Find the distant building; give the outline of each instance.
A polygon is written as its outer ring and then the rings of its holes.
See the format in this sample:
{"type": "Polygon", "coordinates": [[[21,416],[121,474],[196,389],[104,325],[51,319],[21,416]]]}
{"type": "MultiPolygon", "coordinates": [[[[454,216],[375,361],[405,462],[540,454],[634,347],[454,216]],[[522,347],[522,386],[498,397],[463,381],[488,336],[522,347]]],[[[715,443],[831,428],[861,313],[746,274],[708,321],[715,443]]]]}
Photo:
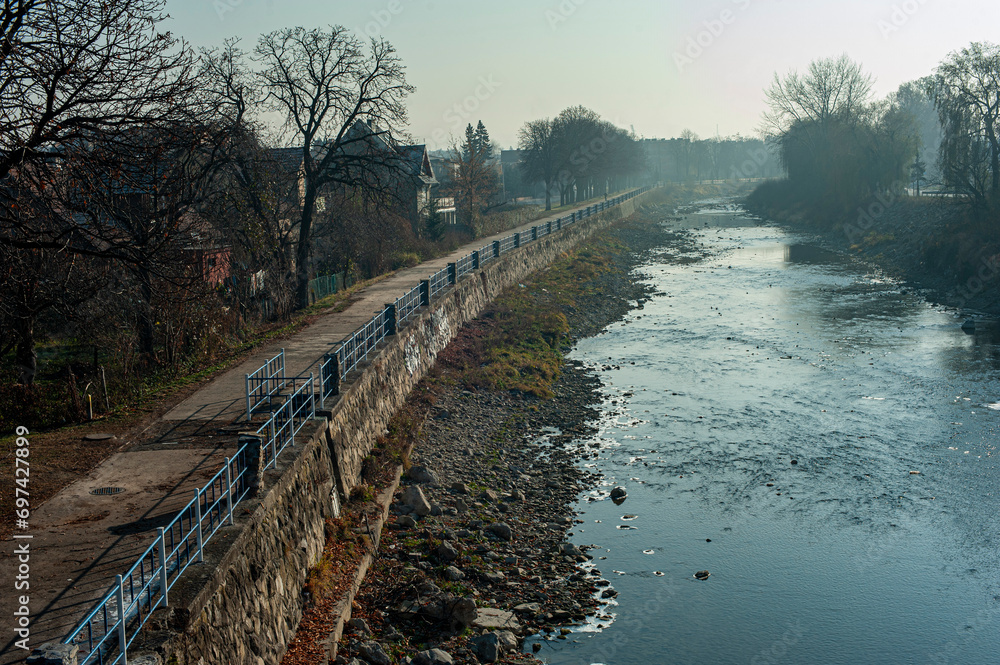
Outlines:
{"type": "MultiPolygon", "coordinates": [[[[390,146],[375,129],[365,121],[359,119],[345,134],[344,153],[362,155],[368,150],[377,157],[368,161],[366,167],[374,171],[385,169],[385,173],[370,173],[371,179],[378,181],[380,186],[392,191],[396,202],[392,205],[416,229],[421,221],[429,212],[433,187],[438,184],[426,145],[404,145],[396,147],[390,146]],[[380,162],[377,156],[379,152],[385,153],[385,158],[380,162]]],[[[298,187],[289,187],[290,198],[297,192],[298,199],[296,203],[299,212],[304,202],[305,187],[303,176],[303,152],[301,147],[271,150],[271,155],[283,176],[298,183],[298,187]]],[[[324,211],[329,203],[329,192],[321,192],[316,199],[317,211],[324,211]]],[[[321,159],[325,145],[318,145],[313,148],[314,159],[321,159]]]]}

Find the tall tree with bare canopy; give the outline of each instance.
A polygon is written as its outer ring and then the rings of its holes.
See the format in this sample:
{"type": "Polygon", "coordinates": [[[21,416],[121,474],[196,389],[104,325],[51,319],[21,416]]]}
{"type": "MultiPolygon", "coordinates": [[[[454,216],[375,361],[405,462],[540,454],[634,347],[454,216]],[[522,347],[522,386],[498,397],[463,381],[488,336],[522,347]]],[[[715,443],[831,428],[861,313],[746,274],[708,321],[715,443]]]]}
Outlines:
{"type": "MultiPolygon", "coordinates": [[[[192,124],[196,111],[195,59],[187,46],[159,28],[165,17],[163,0],[110,0],[95,3],[84,0],[9,0],[0,5],[0,251],[6,257],[5,264],[18,267],[21,283],[35,283],[39,275],[31,270],[48,270],[64,276],[81,276],[81,257],[134,264],[134,248],[122,242],[124,236],[102,216],[77,215],[80,202],[94,203],[77,177],[84,173],[98,174],[106,185],[113,177],[110,169],[130,163],[131,145],[138,133],[192,124]]],[[[59,305],[60,291],[49,290],[46,298],[12,299],[0,293],[0,337],[15,344],[20,383],[30,386],[35,375],[34,323],[42,310],[59,305]]],[[[75,299],[82,293],[74,288],[75,299]]]]}
{"type": "Polygon", "coordinates": [[[256,49],[256,60],[262,67],[261,77],[270,107],[284,116],[286,130],[302,152],[301,179],[301,213],[299,217],[296,253],[296,300],[299,307],[307,307],[313,225],[317,199],[324,187],[335,186],[383,191],[389,197],[398,178],[399,155],[395,147],[407,121],[405,99],[414,90],[405,79],[405,68],[392,46],[384,40],[373,39],[365,43],[341,25],[327,28],[306,29],[301,27],[278,30],[261,37],[256,49]],[[364,121],[371,131],[357,131],[358,121],[364,121]]]}
{"type": "Polygon", "coordinates": [[[947,183],[955,188],[977,207],[983,209],[995,209],[1000,202],[1000,46],[989,43],[974,43],[960,51],[951,54],[940,64],[928,85],[930,95],[934,98],[944,132],[940,156],[942,171],[947,183]]]}

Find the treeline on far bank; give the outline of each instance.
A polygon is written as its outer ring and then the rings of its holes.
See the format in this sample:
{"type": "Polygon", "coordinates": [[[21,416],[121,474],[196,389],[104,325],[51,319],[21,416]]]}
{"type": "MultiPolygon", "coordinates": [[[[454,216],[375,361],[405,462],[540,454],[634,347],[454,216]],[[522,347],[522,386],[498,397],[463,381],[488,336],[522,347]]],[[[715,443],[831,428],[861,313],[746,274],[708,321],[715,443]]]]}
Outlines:
{"type": "Polygon", "coordinates": [[[812,62],[807,72],[777,76],[765,93],[769,108],[764,118],[765,129],[777,146],[788,177],[762,184],[745,200],[749,211],[759,216],[842,235],[845,245],[883,262],[892,271],[945,292],[950,305],[995,309],[1000,265],[1000,107],[989,102],[1000,97],[1000,45],[975,43],[946,57],[931,75],[905,84],[882,100],[872,95],[873,78],[847,56],[812,62]]]}

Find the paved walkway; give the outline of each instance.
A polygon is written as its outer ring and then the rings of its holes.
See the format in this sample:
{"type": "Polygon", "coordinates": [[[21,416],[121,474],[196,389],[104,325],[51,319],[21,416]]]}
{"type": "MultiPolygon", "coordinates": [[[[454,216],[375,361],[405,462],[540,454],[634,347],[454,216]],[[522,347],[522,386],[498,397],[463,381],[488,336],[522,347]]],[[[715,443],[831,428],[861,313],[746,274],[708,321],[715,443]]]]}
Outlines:
{"type": "MultiPolygon", "coordinates": [[[[308,372],[333,344],[350,335],[376,313],[427,276],[475,250],[512,232],[508,231],[493,237],[477,240],[448,255],[402,271],[357,293],[358,300],[342,312],[327,314],[285,341],[264,346],[241,364],[216,377],[163,416],[124,451],[117,454],[34,510],[31,517],[31,569],[30,592],[32,616],[30,646],[62,640],[122,572],[147,548],[160,526],[165,526],[236,450],[236,436],[220,430],[245,416],[245,374],[252,372],[284,347],[287,377],[308,372]],[[97,497],[89,492],[98,487],[122,487],[123,493],[97,497]]],[[[11,590],[16,560],[10,556],[15,544],[7,540],[2,547],[0,612],[5,628],[0,639],[0,665],[21,662],[29,653],[14,648],[12,633],[16,594],[11,590]]],[[[568,215],[569,209],[518,228],[522,230],[551,219],[568,215]]]]}

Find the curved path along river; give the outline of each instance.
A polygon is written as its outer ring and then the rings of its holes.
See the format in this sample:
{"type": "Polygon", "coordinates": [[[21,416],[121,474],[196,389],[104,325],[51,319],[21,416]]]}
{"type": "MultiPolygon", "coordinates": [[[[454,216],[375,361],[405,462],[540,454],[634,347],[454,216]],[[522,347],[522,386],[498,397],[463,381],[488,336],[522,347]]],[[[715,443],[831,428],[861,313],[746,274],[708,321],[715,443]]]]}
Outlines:
{"type": "Polygon", "coordinates": [[[657,294],[623,321],[579,345],[573,355],[602,373],[606,401],[596,457],[584,463],[603,472],[607,484],[583,499],[575,543],[596,545],[594,563],[619,594],[604,616],[563,640],[545,641],[539,655],[548,663],[671,664],[801,663],[822,664],[944,663],[978,665],[1000,662],[1000,473],[997,430],[1000,425],[1000,346],[991,330],[965,334],[955,313],[929,304],[921,295],[818,247],[809,239],[743,217],[727,205],[716,205],[668,224],[688,228],[697,250],[666,247],[641,270],[657,294]],[[630,497],[620,506],[606,498],[614,485],[626,486],[630,497]],[[712,574],[702,582],[693,576],[704,569],[712,574]]]}

